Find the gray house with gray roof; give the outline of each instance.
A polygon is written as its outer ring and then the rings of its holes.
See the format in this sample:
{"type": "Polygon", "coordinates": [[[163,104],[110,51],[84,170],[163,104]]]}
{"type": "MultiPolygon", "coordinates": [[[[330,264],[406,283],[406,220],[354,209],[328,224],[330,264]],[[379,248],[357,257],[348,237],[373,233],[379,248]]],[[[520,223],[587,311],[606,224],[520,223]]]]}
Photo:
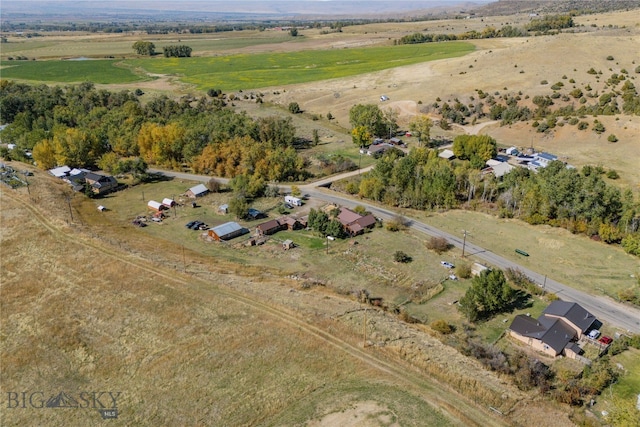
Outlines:
{"type": "Polygon", "coordinates": [[[537,319],[524,315],[519,315],[515,317],[509,328],[510,335],[536,349],[554,357],[563,354],[568,357],[573,357],[577,354],[575,342],[592,329],[601,327],[601,323],[597,319],[578,304],[558,300],[551,303],[537,319]]]}

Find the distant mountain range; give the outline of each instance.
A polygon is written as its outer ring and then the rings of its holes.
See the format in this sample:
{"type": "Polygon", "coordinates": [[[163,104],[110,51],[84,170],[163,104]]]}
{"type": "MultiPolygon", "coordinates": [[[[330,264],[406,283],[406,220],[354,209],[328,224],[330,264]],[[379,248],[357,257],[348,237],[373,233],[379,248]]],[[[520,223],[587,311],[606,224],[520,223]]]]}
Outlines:
{"type": "Polygon", "coordinates": [[[3,0],[1,8],[1,21],[32,20],[47,21],[72,20],[119,21],[142,20],[208,20],[215,21],[296,20],[395,17],[433,15],[463,11],[482,6],[494,0],[477,0],[473,1],[453,0],[390,0],[386,1],[338,0],[251,0],[217,1],[188,0],[184,1],[104,1],[69,0],[47,1],[3,0]]]}

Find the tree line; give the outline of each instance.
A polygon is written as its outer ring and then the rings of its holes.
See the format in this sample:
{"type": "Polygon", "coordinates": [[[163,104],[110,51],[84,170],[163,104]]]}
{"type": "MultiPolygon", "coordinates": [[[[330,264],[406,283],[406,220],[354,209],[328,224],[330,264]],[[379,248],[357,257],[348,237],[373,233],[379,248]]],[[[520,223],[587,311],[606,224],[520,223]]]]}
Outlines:
{"type": "Polygon", "coordinates": [[[415,44],[459,40],[466,40],[509,37],[527,37],[531,32],[542,33],[547,33],[553,30],[559,30],[573,27],[574,23],[571,15],[549,15],[541,18],[534,19],[522,28],[506,25],[497,30],[495,27],[488,27],[480,31],[473,30],[456,34],[441,33],[439,34],[418,32],[404,36],[394,42],[397,44],[415,44]]]}
{"type": "Polygon", "coordinates": [[[40,168],[46,169],[65,164],[71,167],[99,167],[112,171],[127,164],[120,162],[138,158],[146,164],[180,169],[184,163],[203,173],[211,173],[230,178],[238,174],[245,174],[269,181],[285,181],[303,179],[307,176],[306,162],[295,149],[296,131],[289,118],[267,117],[255,119],[226,107],[224,93],[214,97],[186,97],[176,101],[165,96],[158,96],[143,105],[135,92],[126,91],[114,92],[96,88],[92,83],[64,86],[29,85],[4,80],[0,82],[0,121],[9,125],[2,132],[2,142],[16,144],[16,148],[10,152],[5,149],[2,154],[26,161],[25,152],[32,151],[34,159],[40,168]]]}

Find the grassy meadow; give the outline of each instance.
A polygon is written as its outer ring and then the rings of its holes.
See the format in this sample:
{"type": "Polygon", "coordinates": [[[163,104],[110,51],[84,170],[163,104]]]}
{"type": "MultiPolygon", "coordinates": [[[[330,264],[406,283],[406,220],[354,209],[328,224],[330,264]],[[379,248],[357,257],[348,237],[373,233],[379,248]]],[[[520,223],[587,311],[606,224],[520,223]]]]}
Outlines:
{"type": "Polygon", "coordinates": [[[199,89],[218,88],[226,91],[252,89],[325,80],[361,74],[423,62],[464,55],[474,50],[473,44],[462,42],[417,45],[323,50],[313,50],[294,52],[239,54],[220,56],[181,58],[150,58],[122,60],[91,60],[71,61],[67,60],[29,61],[5,61],[1,62],[3,78],[9,78],[42,82],[61,82],[65,83],[89,81],[102,84],[131,83],[144,80],[131,69],[143,70],[152,74],[176,75],[184,83],[192,84],[199,89]]]}
{"type": "Polygon", "coordinates": [[[634,286],[640,273],[640,262],[637,258],[625,253],[622,248],[593,241],[582,235],[575,235],[564,229],[547,226],[532,226],[520,221],[508,219],[502,219],[482,213],[467,211],[450,211],[437,214],[422,214],[425,222],[453,234],[460,235],[465,228],[469,233],[468,240],[492,251],[508,259],[512,259],[533,270],[543,272],[554,279],[591,294],[599,295],[606,294],[616,299],[619,291],[634,286]],[[529,257],[521,257],[514,252],[517,247],[529,253],[529,257]]]}
{"type": "Polygon", "coordinates": [[[224,90],[242,90],[276,86],[280,86],[345,77],[434,60],[465,55],[474,50],[473,44],[462,42],[382,47],[303,51],[298,52],[245,54],[212,57],[172,58],[127,60],[128,64],[154,74],[171,74],[180,76],[182,81],[195,85],[198,89],[217,88],[224,90]]]}
{"type": "Polygon", "coordinates": [[[145,81],[152,78],[135,74],[128,68],[122,66],[120,60],[103,59],[105,60],[61,60],[39,61],[0,61],[2,79],[9,79],[24,80],[36,82],[57,83],[69,83],[92,82],[98,84],[110,84],[133,83],[145,81]]]}

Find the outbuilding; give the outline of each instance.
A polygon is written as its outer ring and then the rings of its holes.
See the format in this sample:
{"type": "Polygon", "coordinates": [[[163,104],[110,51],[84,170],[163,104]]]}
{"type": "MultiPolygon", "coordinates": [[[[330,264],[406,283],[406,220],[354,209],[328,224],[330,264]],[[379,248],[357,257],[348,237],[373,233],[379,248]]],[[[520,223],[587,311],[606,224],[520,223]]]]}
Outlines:
{"type": "Polygon", "coordinates": [[[205,195],[209,192],[208,188],[203,184],[200,184],[190,188],[186,193],[187,197],[194,198],[201,197],[205,195]]]}
{"type": "Polygon", "coordinates": [[[167,207],[161,203],[158,202],[153,200],[150,200],[148,203],[148,208],[155,211],[161,211],[167,209],[167,207]]]}
{"type": "Polygon", "coordinates": [[[229,240],[249,232],[249,230],[243,227],[235,222],[228,222],[215,227],[208,230],[208,235],[212,238],[217,241],[225,240],[229,240]]]}
{"type": "Polygon", "coordinates": [[[168,198],[164,198],[161,204],[168,208],[170,208],[176,205],[176,202],[172,199],[168,198]]]}

